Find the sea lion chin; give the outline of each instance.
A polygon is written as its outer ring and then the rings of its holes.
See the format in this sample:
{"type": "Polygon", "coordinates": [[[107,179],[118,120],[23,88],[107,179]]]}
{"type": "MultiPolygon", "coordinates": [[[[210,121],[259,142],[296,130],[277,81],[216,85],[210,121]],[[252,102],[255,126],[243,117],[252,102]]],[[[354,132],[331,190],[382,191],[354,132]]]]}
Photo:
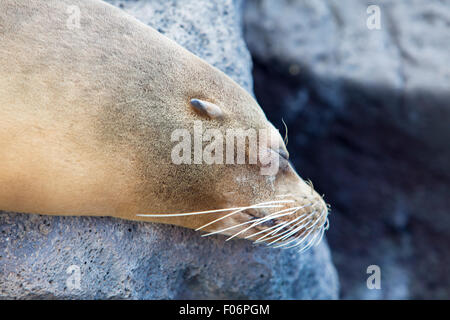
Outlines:
{"type": "MultiPolygon", "coordinates": [[[[125,219],[166,223],[203,231],[203,236],[219,233],[235,238],[244,238],[277,246],[307,248],[319,242],[328,224],[328,208],[320,195],[299,177],[289,162],[287,150],[279,133],[270,123],[255,100],[230,78],[166,37],[116,8],[100,1],[90,0],[7,1],[0,2],[0,151],[0,210],[53,215],[111,216],[125,219]],[[174,130],[185,129],[191,134],[199,120],[206,127],[225,136],[227,130],[253,129],[257,132],[265,130],[275,137],[258,146],[258,155],[265,153],[276,158],[279,168],[273,175],[260,174],[265,165],[261,158],[255,163],[175,163],[171,157],[174,144],[171,137],[174,130]],[[79,26],[68,26],[69,11],[74,5],[80,14],[79,26]]],[[[250,159],[250,145],[245,143],[245,156],[250,159]]]]}

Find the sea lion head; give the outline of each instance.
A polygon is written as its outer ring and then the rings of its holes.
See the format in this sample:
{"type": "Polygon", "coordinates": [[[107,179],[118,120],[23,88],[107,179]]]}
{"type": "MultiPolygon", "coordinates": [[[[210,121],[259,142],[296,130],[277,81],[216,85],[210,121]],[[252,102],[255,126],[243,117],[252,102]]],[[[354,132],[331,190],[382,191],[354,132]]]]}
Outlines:
{"type": "Polygon", "coordinates": [[[185,93],[185,98],[178,107],[179,112],[177,116],[179,127],[171,127],[171,147],[170,181],[165,180],[166,185],[173,187],[168,198],[178,200],[182,206],[172,203],[174,209],[172,214],[159,214],[139,215],[143,217],[163,218],[163,222],[185,226],[197,230],[204,231],[203,236],[215,234],[223,234],[233,238],[244,238],[277,246],[307,248],[319,242],[328,226],[328,206],[315,190],[310,182],[305,182],[296,172],[289,160],[289,154],[280,133],[268,120],[256,100],[237,84],[218,70],[208,66],[201,82],[196,84],[196,79],[190,79],[190,85],[203,89],[185,93]],[[204,79],[211,80],[205,86],[204,79]]]}

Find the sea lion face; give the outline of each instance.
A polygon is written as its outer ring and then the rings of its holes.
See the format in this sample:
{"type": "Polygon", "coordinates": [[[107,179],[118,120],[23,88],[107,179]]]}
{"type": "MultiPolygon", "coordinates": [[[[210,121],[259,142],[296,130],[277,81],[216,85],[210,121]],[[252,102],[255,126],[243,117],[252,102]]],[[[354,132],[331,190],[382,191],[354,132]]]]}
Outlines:
{"type": "MultiPolygon", "coordinates": [[[[230,79],[225,79],[233,94],[240,95],[233,98],[240,103],[230,105],[227,101],[211,99],[204,95],[200,98],[195,96],[190,98],[186,111],[193,117],[194,129],[183,128],[190,137],[190,142],[201,141],[197,146],[189,146],[189,150],[194,152],[186,163],[180,163],[180,159],[172,159],[172,170],[177,173],[177,187],[184,196],[182,210],[176,208],[173,215],[163,222],[173,223],[176,218],[178,224],[207,232],[204,236],[218,233],[228,235],[232,238],[244,238],[277,246],[298,247],[305,249],[319,242],[328,226],[328,208],[320,195],[296,173],[289,160],[289,156],[284,142],[279,133],[267,119],[256,101],[230,79]],[[240,146],[238,141],[244,141],[240,146]],[[238,151],[244,152],[243,156],[238,151]]],[[[175,139],[172,155],[178,155],[179,140],[175,139]]],[[[183,135],[175,134],[177,138],[183,135]]]]}
{"type": "MultiPolygon", "coordinates": [[[[258,242],[264,242],[273,246],[298,247],[303,250],[315,244],[319,243],[328,224],[328,208],[322,198],[313,188],[312,183],[306,183],[296,172],[289,160],[289,156],[284,142],[279,133],[266,118],[253,116],[253,123],[243,123],[238,116],[228,125],[238,131],[238,126],[256,128],[267,133],[268,139],[258,136],[258,146],[252,150],[247,140],[245,160],[248,162],[256,148],[258,152],[256,164],[234,164],[222,169],[226,172],[217,182],[215,192],[223,198],[222,208],[239,208],[231,211],[222,212],[208,222],[196,228],[210,232],[205,235],[219,233],[230,235],[228,239],[236,237],[249,239],[258,242]]],[[[242,110],[241,114],[246,112],[242,110]]]]}
{"type": "Polygon", "coordinates": [[[180,59],[177,68],[178,77],[164,77],[171,80],[164,83],[167,99],[162,104],[170,109],[170,119],[161,123],[165,140],[155,144],[155,149],[160,148],[156,154],[165,156],[153,160],[165,162],[158,166],[158,179],[148,183],[151,193],[148,210],[149,214],[138,217],[152,218],[156,221],[178,225],[207,232],[204,236],[217,233],[279,245],[306,247],[318,243],[328,225],[327,221],[328,207],[313,188],[299,177],[288,160],[289,156],[280,134],[268,120],[257,102],[240,86],[220,71],[192,55],[187,65],[182,63],[187,59],[180,59]],[[183,151],[192,152],[185,158],[180,156],[183,137],[189,137],[189,144],[183,151]],[[157,211],[155,203],[164,204],[160,210],[167,213],[158,216],[150,213],[157,211]],[[244,157],[239,150],[239,140],[244,142],[244,157]],[[212,142],[216,141],[222,148],[212,148],[212,142]],[[255,135],[256,145],[252,141],[255,135]]]}

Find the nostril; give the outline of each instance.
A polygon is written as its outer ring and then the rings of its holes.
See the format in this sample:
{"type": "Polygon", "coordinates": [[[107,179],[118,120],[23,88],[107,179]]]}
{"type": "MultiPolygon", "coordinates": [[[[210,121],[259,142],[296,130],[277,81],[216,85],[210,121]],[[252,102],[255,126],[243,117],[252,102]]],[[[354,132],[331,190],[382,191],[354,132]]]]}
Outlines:
{"type": "Polygon", "coordinates": [[[279,155],[286,160],[289,160],[289,155],[287,151],[283,149],[280,148],[278,151],[279,155]]]}

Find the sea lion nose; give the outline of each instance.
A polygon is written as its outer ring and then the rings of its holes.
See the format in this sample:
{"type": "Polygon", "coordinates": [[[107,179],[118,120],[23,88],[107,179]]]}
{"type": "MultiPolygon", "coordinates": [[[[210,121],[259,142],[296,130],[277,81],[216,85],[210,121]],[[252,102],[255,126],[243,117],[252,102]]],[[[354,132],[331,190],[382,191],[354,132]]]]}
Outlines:
{"type": "Polygon", "coordinates": [[[289,160],[289,154],[287,150],[280,147],[278,150],[278,154],[283,158],[286,160],[289,160]]]}

